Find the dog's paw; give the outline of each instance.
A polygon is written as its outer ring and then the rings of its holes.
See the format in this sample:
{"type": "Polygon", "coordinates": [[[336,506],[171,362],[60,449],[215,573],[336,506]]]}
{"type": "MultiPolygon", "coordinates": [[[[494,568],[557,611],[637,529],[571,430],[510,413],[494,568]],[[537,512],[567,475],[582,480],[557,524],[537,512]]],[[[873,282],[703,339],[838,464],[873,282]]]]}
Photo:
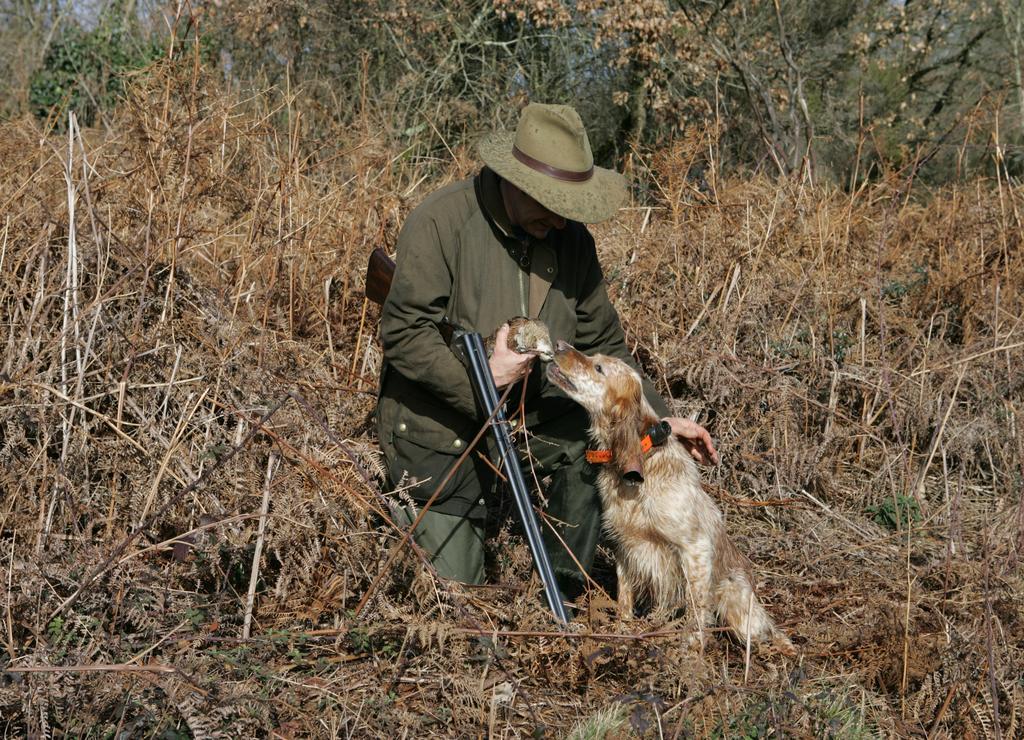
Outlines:
{"type": "Polygon", "coordinates": [[[788,637],[783,633],[776,629],[770,642],[767,646],[771,652],[777,654],[788,657],[793,657],[797,655],[797,651],[795,647],[788,637]]]}
{"type": "Polygon", "coordinates": [[[540,321],[523,317],[515,317],[509,321],[508,348],[520,354],[535,353],[545,360],[551,360],[553,356],[553,345],[548,328],[540,321]]]}

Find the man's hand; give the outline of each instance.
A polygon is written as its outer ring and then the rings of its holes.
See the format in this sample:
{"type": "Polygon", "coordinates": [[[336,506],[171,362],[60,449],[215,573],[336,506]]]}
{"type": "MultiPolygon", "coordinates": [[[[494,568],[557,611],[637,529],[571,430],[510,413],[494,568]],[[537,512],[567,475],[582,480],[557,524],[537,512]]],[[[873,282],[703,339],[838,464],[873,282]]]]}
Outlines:
{"type": "Polygon", "coordinates": [[[689,419],[678,417],[670,417],[665,419],[671,427],[673,432],[680,440],[695,460],[701,464],[719,464],[719,456],[708,432],[700,425],[689,419]]]}
{"type": "Polygon", "coordinates": [[[535,353],[522,354],[509,349],[508,342],[509,325],[506,323],[499,328],[495,334],[494,349],[489,361],[489,365],[497,387],[502,388],[516,381],[526,373],[535,353]]]}

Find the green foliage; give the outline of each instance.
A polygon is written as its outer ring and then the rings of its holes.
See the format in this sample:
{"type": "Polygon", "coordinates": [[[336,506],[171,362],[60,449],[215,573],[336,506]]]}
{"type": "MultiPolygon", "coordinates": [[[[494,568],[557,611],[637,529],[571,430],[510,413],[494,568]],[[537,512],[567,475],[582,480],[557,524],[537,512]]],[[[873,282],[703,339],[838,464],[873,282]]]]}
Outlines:
{"type": "Polygon", "coordinates": [[[879,737],[878,730],[866,715],[865,706],[856,702],[846,689],[838,687],[828,687],[804,699],[804,704],[811,722],[811,733],[812,737],[849,740],[858,740],[879,737]]]}
{"type": "Polygon", "coordinates": [[[100,630],[101,626],[99,620],[94,617],[79,618],[69,622],[57,615],[47,626],[47,634],[49,638],[50,646],[54,651],[53,655],[57,659],[62,659],[72,650],[89,643],[92,639],[94,633],[100,630]]]}
{"type": "Polygon", "coordinates": [[[372,649],[372,638],[367,629],[363,627],[356,627],[348,632],[348,638],[354,652],[357,653],[369,653],[372,649]]]}
{"type": "Polygon", "coordinates": [[[919,506],[916,500],[901,494],[894,494],[894,496],[883,499],[880,504],[867,507],[866,511],[877,524],[896,531],[906,530],[910,523],[920,521],[921,516],[919,506]]]}
{"type": "Polygon", "coordinates": [[[75,22],[69,22],[62,26],[47,50],[41,67],[32,75],[29,90],[29,103],[32,111],[37,117],[45,119],[55,114],[57,126],[63,125],[67,111],[74,111],[81,125],[92,125],[100,114],[111,107],[123,92],[125,76],[142,69],[162,55],[162,47],[154,41],[144,39],[124,23],[123,13],[116,11],[116,2],[100,18],[94,29],[86,30],[75,22]]]}
{"type": "MultiPolygon", "coordinates": [[[[820,343],[816,343],[809,327],[801,327],[790,340],[782,339],[768,340],[768,349],[777,357],[791,360],[806,361],[815,356],[816,346],[820,352],[820,343]]],[[[845,360],[848,352],[855,343],[855,339],[848,331],[837,329],[831,333],[831,354],[834,361],[841,366],[845,360]]],[[[829,348],[826,343],[825,349],[829,348]]]]}
{"type": "Polygon", "coordinates": [[[842,365],[846,357],[847,352],[854,345],[854,339],[848,332],[841,330],[835,330],[832,335],[833,345],[833,358],[838,365],[842,365]]]}
{"type": "Polygon", "coordinates": [[[846,740],[858,740],[862,738],[873,738],[878,736],[867,723],[862,711],[858,708],[847,703],[833,703],[823,708],[822,712],[819,718],[822,722],[819,737],[834,738],[842,738],[846,740]]]}
{"type": "Polygon", "coordinates": [[[358,626],[351,629],[348,633],[348,639],[354,653],[359,654],[372,654],[390,658],[396,656],[401,648],[401,641],[384,636],[372,634],[366,627],[358,626]]]}
{"type": "Polygon", "coordinates": [[[47,630],[50,639],[55,643],[60,642],[64,634],[64,621],[60,616],[56,616],[49,624],[47,630]]]}
{"type": "Polygon", "coordinates": [[[215,462],[228,453],[232,448],[230,445],[222,443],[217,443],[212,445],[203,452],[202,459],[215,462]]]}
{"type": "Polygon", "coordinates": [[[897,302],[917,288],[928,284],[928,270],[924,267],[919,265],[914,267],[912,277],[901,280],[892,280],[883,285],[881,291],[883,297],[891,302],[897,302]]]}

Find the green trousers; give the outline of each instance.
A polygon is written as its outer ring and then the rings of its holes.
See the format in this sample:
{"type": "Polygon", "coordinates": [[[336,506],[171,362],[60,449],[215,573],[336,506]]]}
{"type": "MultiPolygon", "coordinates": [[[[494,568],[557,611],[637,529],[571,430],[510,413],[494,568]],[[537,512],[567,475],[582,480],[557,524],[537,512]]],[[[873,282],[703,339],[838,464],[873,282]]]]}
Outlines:
{"type": "MultiPolygon", "coordinates": [[[[551,478],[545,492],[547,503],[540,526],[547,551],[564,597],[574,599],[585,585],[584,573],[591,568],[599,539],[601,510],[595,472],[585,459],[587,418],[581,407],[575,407],[568,413],[531,425],[528,460],[524,454],[524,475],[530,488],[535,488],[534,479],[551,478]]],[[[466,583],[481,583],[484,578],[484,544],[490,516],[494,516],[500,508],[492,493],[495,478],[486,465],[472,464],[467,460],[456,472],[446,489],[457,492],[460,497],[487,502],[462,515],[428,509],[413,535],[417,543],[430,555],[439,575],[466,583]]],[[[453,459],[429,450],[412,450],[404,444],[401,453],[403,469],[431,473],[434,480],[441,480],[453,464],[453,459]]],[[[405,507],[402,517],[406,526],[413,521],[412,511],[405,507]]]]}

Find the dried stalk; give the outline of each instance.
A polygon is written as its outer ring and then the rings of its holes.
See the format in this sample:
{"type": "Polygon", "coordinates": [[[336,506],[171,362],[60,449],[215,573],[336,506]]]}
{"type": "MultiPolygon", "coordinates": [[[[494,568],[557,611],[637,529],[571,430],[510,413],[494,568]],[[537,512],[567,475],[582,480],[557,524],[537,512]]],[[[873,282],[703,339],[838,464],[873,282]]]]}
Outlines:
{"type": "Polygon", "coordinates": [[[242,636],[244,640],[249,637],[256,586],[258,581],[260,561],[264,542],[265,530],[270,499],[271,482],[277,462],[277,454],[272,452],[268,458],[263,497],[260,511],[257,540],[252,562],[250,578],[244,615],[242,636]]]}
{"type": "Polygon", "coordinates": [[[161,482],[170,462],[172,456],[177,449],[185,432],[188,423],[193,417],[209,391],[209,389],[204,389],[190,411],[179,418],[178,422],[152,483],[141,513],[139,517],[137,526],[141,528],[147,517],[150,509],[156,497],[161,482]]]}
{"type": "Polygon", "coordinates": [[[929,450],[924,462],[919,470],[910,493],[918,502],[923,502],[924,489],[927,472],[941,441],[942,436],[951,413],[955,405],[960,386],[966,371],[966,367],[962,367],[958,374],[956,383],[940,425],[936,428],[929,446],[929,450]]]}
{"type": "Polygon", "coordinates": [[[9,667],[5,668],[5,672],[17,674],[42,673],[81,673],[102,672],[125,673],[178,673],[177,669],[171,666],[160,664],[136,665],[135,664],[83,664],[67,666],[41,666],[9,667]]]}
{"type": "Polygon", "coordinates": [[[15,645],[11,605],[13,601],[12,579],[13,573],[13,567],[17,541],[17,530],[12,530],[11,541],[11,554],[9,559],[6,595],[6,624],[7,638],[6,645],[11,661],[15,661],[17,657],[15,650],[15,645]]]}

